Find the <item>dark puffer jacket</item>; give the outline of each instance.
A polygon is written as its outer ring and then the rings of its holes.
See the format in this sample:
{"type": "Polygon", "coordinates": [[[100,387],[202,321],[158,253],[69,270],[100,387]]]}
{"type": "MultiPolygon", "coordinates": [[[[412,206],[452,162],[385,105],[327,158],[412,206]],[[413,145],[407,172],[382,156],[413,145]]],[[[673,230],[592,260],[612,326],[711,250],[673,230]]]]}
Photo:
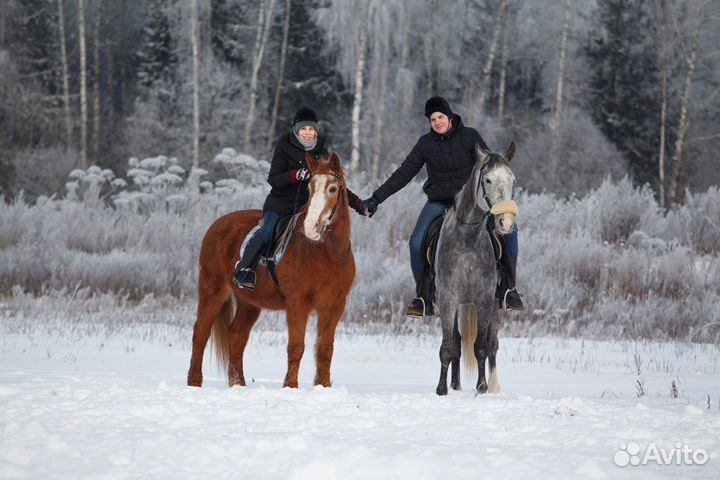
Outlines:
{"type": "Polygon", "coordinates": [[[490,150],[477,130],[463,125],[461,117],[455,113],[452,118],[453,127],[446,135],[440,135],[433,131],[421,136],[412,150],[401,165],[396,170],[373,194],[379,202],[383,202],[389,197],[407,185],[425,165],[428,173],[428,178],[423,186],[423,190],[431,201],[452,201],[456,195],[467,181],[476,162],[475,149],[477,143],[483,150],[490,150]]]}
{"type": "MultiPolygon", "coordinates": [[[[306,160],[306,153],[310,153],[315,160],[322,155],[327,155],[328,151],[325,147],[325,139],[320,136],[314,149],[308,152],[304,148],[293,133],[288,133],[278,139],[274,152],[268,176],[268,182],[272,188],[263,205],[263,212],[272,211],[284,215],[292,213],[297,195],[297,211],[309,200],[308,187],[306,182],[296,182],[295,175],[297,170],[308,167],[306,160]]],[[[360,199],[348,189],[348,199],[351,207],[355,208],[360,204],[360,199]]]]}

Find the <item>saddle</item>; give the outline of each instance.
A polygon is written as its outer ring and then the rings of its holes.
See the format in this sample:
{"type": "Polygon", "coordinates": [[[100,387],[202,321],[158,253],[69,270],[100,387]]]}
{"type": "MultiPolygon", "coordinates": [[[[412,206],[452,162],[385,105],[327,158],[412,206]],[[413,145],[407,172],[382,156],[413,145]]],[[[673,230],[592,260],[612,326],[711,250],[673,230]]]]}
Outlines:
{"type": "MultiPolygon", "coordinates": [[[[424,277],[420,287],[423,298],[434,302],[435,296],[435,263],[436,253],[439,236],[445,217],[445,212],[444,212],[432,222],[426,232],[422,242],[421,251],[425,253],[425,258],[428,272],[424,277]]],[[[494,230],[494,224],[490,216],[487,230],[490,237],[497,265],[503,254],[503,245],[502,241],[497,235],[494,230]]]]}
{"type": "MultiPolygon", "coordinates": [[[[299,213],[294,215],[286,215],[279,218],[274,228],[271,242],[266,247],[259,260],[259,264],[269,265],[270,263],[277,264],[282,258],[290,242],[291,237],[299,215],[299,213]]],[[[240,249],[240,257],[244,254],[247,245],[249,241],[257,232],[262,226],[263,220],[261,219],[258,224],[247,234],[240,249]]]]}
{"type": "Polygon", "coordinates": [[[425,252],[425,258],[427,267],[427,272],[423,277],[419,286],[420,292],[418,292],[425,301],[430,304],[434,303],[435,295],[435,261],[436,251],[440,233],[444,220],[445,212],[433,220],[425,234],[421,246],[421,252],[425,252]]]}

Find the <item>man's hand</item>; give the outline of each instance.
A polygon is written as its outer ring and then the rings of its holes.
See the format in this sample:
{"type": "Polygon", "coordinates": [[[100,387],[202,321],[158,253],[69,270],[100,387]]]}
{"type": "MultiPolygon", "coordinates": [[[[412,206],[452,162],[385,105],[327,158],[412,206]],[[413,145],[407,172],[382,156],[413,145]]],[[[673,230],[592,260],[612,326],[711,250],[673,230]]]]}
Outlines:
{"type": "Polygon", "coordinates": [[[363,200],[360,205],[359,210],[363,212],[366,216],[371,217],[376,213],[378,207],[380,202],[373,196],[372,196],[367,199],[363,200]]]}

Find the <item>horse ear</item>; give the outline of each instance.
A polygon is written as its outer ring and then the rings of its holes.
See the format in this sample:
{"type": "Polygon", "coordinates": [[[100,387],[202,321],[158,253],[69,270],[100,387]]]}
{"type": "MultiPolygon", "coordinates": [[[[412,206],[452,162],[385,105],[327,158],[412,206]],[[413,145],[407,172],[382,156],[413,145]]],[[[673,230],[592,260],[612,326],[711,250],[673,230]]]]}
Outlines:
{"type": "Polygon", "coordinates": [[[331,156],[329,161],[331,170],[338,173],[342,175],[344,173],[343,170],[339,157],[334,151],[331,155],[331,156]]]}
{"type": "Polygon", "coordinates": [[[511,141],[511,143],[506,153],[505,158],[508,164],[510,163],[515,153],[515,146],[514,141],[511,141]]]}
{"type": "Polygon", "coordinates": [[[317,167],[316,163],[313,158],[313,157],[310,153],[306,153],[306,162],[310,171],[314,172],[315,171],[317,167]]]}
{"type": "Polygon", "coordinates": [[[475,150],[477,161],[482,164],[486,163],[488,159],[490,153],[482,149],[478,143],[476,143],[475,146],[475,150]]]}

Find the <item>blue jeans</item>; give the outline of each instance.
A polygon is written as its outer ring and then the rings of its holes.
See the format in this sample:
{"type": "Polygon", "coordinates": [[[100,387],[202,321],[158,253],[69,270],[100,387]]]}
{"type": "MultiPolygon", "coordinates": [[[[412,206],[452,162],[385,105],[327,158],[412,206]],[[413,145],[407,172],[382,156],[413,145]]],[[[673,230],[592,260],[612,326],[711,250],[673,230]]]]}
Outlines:
{"type": "Polygon", "coordinates": [[[425,272],[427,268],[425,258],[421,250],[424,237],[431,223],[448,208],[452,206],[453,202],[428,201],[423,208],[419,216],[414,230],[410,238],[409,243],[411,266],[413,273],[421,273],[425,272]]]}
{"type": "MultiPolygon", "coordinates": [[[[422,251],[422,243],[425,235],[432,221],[439,216],[448,208],[452,206],[453,202],[428,201],[423,208],[420,214],[413,232],[410,238],[409,243],[411,266],[413,273],[422,273],[426,272],[427,268],[425,257],[422,251]]],[[[517,257],[519,250],[517,226],[511,233],[501,237],[503,241],[505,253],[509,256],[517,257]]],[[[494,229],[494,217],[491,217],[491,221],[488,222],[488,230],[494,229]]]]}
{"type": "Polygon", "coordinates": [[[276,225],[280,217],[278,213],[271,211],[265,211],[263,217],[263,223],[260,229],[256,232],[255,237],[263,241],[263,243],[267,245],[272,239],[273,232],[276,225]]]}

